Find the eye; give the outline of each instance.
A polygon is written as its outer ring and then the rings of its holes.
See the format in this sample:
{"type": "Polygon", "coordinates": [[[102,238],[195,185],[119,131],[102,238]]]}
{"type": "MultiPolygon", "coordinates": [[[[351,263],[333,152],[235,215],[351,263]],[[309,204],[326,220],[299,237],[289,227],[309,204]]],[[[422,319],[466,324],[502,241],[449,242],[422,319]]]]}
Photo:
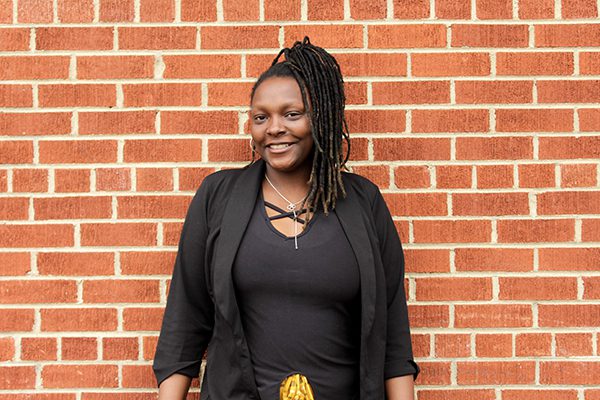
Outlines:
{"type": "Polygon", "coordinates": [[[266,116],[262,115],[255,115],[253,118],[254,121],[257,122],[263,122],[266,118],[266,116]]]}
{"type": "Polygon", "coordinates": [[[296,111],[292,111],[287,114],[287,116],[292,118],[294,119],[299,117],[303,114],[301,113],[296,111]]]}

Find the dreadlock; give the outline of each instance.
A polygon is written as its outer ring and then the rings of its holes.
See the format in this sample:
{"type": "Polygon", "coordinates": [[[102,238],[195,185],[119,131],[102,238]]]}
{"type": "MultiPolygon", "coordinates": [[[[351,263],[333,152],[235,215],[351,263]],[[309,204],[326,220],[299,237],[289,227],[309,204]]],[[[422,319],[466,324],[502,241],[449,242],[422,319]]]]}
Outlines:
{"type": "MultiPolygon", "coordinates": [[[[292,47],[282,49],[273,61],[270,68],[263,72],[252,88],[251,101],[256,90],[263,81],[271,77],[293,77],[299,85],[305,108],[308,112],[314,145],[314,154],[311,173],[308,181],[310,188],[306,203],[309,209],[315,210],[320,204],[325,214],[334,207],[338,198],[346,196],[341,173],[349,157],[350,151],[350,143],[348,129],[344,114],[345,102],[344,85],[340,67],[334,57],[322,48],[311,44],[309,39],[306,35],[302,42],[296,41],[292,47]],[[343,150],[343,140],[347,141],[346,154],[342,154],[343,150]],[[279,62],[281,55],[285,55],[285,61],[279,62]]],[[[254,161],[254,151],[251,159],[254,161]]]]}

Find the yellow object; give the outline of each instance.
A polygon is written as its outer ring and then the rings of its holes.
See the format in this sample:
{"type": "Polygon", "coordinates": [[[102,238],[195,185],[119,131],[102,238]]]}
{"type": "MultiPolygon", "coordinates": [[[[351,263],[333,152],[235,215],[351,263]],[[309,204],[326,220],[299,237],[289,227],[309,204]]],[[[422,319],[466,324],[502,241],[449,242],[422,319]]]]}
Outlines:
{"type": "Polygon", "coordinates": [[[297,373],[288,376],[288,377],[283,380],[280,386],[280,400],[314,400],[313,392],[308,380],[304,375],[297,373]]]}

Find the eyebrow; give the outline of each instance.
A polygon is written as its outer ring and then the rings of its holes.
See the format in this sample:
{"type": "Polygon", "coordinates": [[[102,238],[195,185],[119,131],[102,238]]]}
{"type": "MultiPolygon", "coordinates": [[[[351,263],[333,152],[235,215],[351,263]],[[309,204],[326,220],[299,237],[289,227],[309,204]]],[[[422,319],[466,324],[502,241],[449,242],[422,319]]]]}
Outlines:
{"type": "MultiPolygon", "coordinates": [[[[305,108],[304,105],[305,104],[293,102],[287,102],[282,105],[281,108],[285,109],[286,108],[293,107],[297,107],[301,105],[302,108],[305,108]]],[[[251,109],[264,109],[264,106],[262,106],[259,104],[260,105],[251,106],[251,109]]]]}

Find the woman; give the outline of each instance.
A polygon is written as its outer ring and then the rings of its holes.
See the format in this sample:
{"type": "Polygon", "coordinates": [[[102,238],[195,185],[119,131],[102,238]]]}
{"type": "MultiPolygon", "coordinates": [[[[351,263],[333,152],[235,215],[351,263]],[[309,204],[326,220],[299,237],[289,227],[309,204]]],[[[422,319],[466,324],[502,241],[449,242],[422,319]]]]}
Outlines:
{"type": "Polygon", "coordinates": [[[283,49],[254,85],[251,96],[250,122],[252,151],[261,158],[244,168],[216,172],[205,179],[191,202],[184,224],[154,364],[159,387],[159,399],[184,399],[192,377],[198,376],[202,355],[207,348],[207,364],[201,390],[203,399],[224,400],[247,399],[278,400],[281,386],[289,387],[292,375],[311,386],[315,399],[413,400],[413,380],[419,369],[413,361],[403,281],[404,267],[402,248],[391,217],[378,188],[364,177],[342,171],[349,152],[349,142],[344,156],[343,140],[349,138],[343,112],[345,99],[341,73],[334,57],[305,39],[288,49],[283,49]],[[283,53],[286,61],[278,62],[283,53]]]}

